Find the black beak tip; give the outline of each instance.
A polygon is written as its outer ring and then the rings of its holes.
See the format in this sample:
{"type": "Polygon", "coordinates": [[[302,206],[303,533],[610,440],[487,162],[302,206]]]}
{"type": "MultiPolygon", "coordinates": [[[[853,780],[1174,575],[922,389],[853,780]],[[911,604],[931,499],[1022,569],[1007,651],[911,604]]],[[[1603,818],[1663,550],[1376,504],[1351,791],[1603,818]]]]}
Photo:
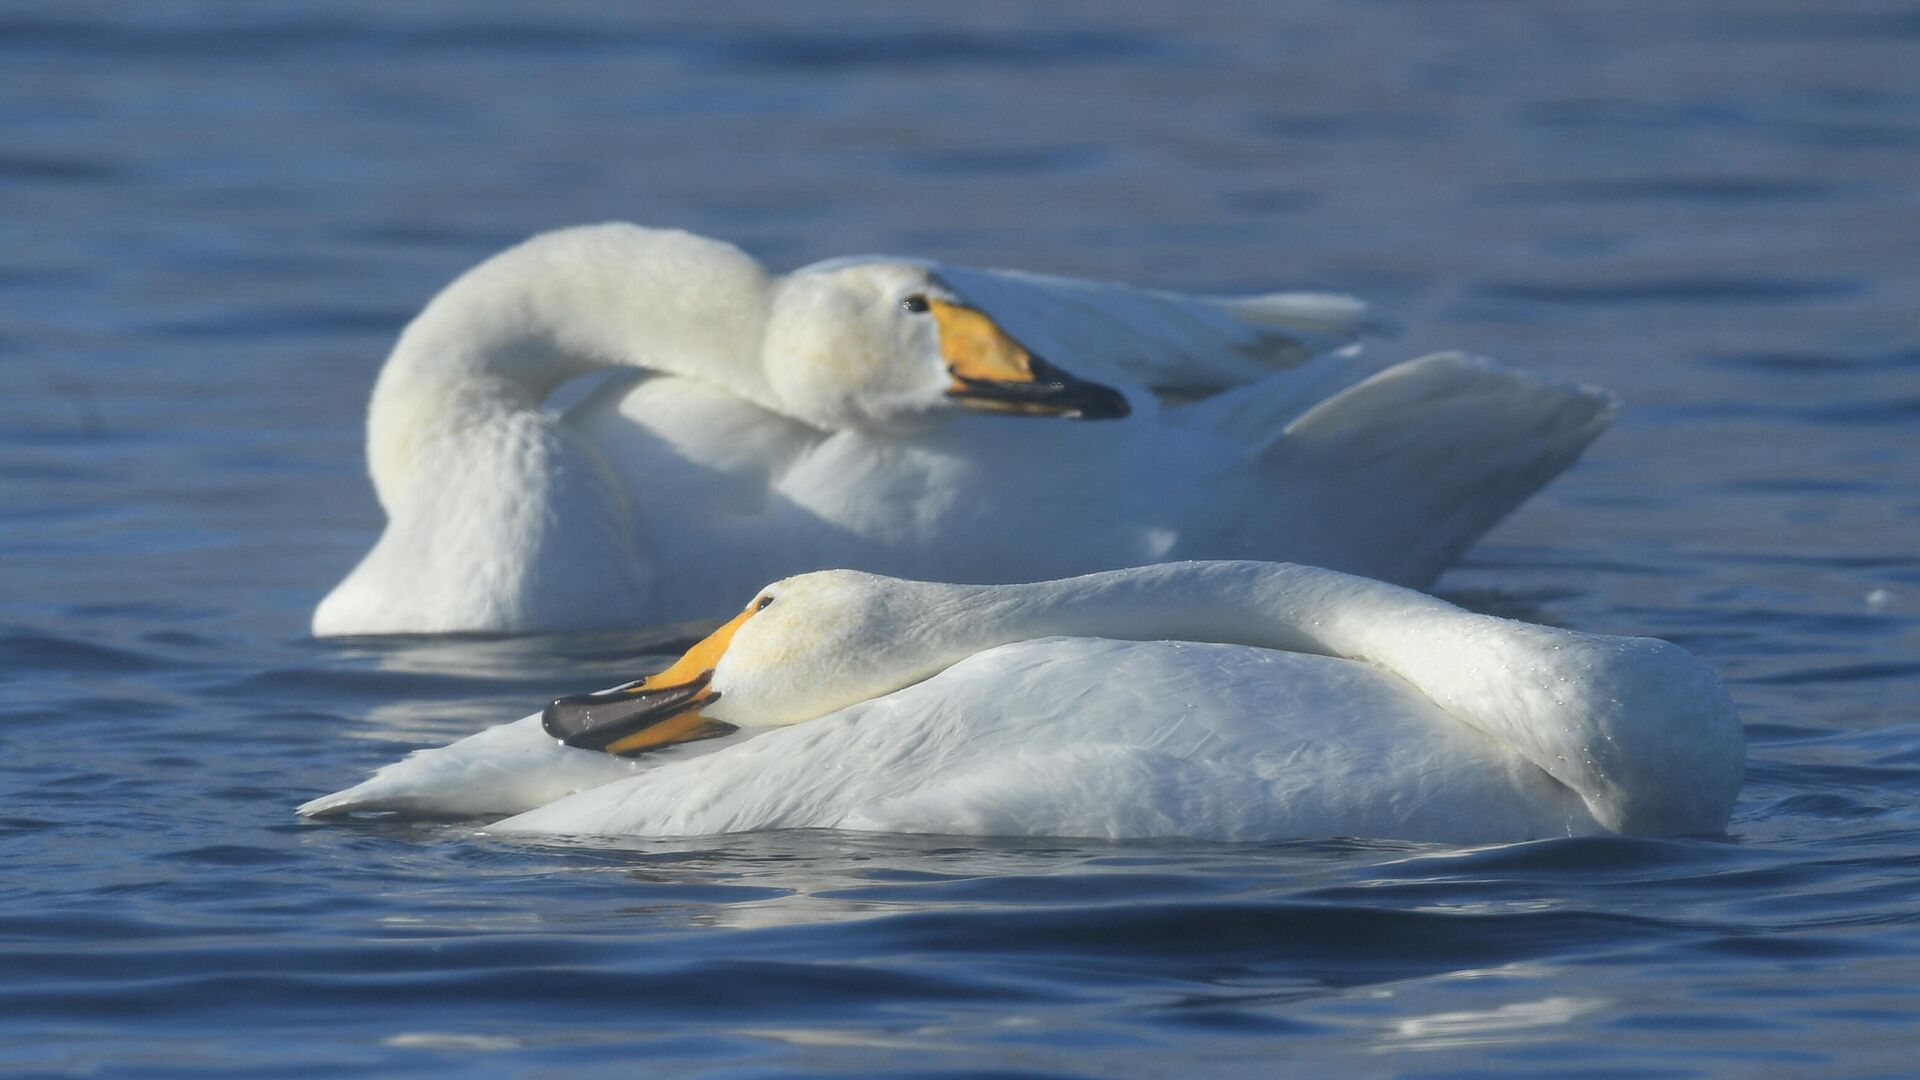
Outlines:
{"type": "Polygon", "coordinates": [[[1049,414],[1071,419],[1092,420],[1120,419],[1131,414],[1131,406],[1119,390],[1073,376],[1038,356],[1029,356],[1031,382],[1018,382],[959,378],[963,388],[949,391],[949,396],[1015,407],[1041,407],[1049,414]]]}
{"type": "Polygon", "coordinates": [[[1095,384],[1083,384],[1083,396],[1077,405],[1073,415],[1075,419],[1092,420],[1120,419],[1130,415],[1131,407],[1123,394],[1111,388],[1095,384]]]}
{"type": "Polygon", "coordinates": [[[1064,407],[1063,414],[1073,419],[1092,420],[1119,419],[1130,415],[1132,409],[1123,394],[1113,388],[1073,376],[1038,356],[1030,356],[1030,364],[1036,383],[1047,386],[1056,400],[1064,407]]]}
{"type": "MultiPolygon", "coordinates": [[[[610,691],[557,698],[542,711],[542,730],[571,748],[603,750],[624,738],[699,705],[701,692],[707,689],[713,674],[711,670],[682,685],[646,690],[633,683],[610,691]]],[[[719,697],[716,692],[703,699],[709,701],[719,697]]]]}
{"type": "Polygon", "coordinates": [[[548,704],[542,712],[542,728],[547,734],[572,747],[587,749],[599,749],[591,735],[593,724],[593,707],[606,702],[607,695],[582,694],[558,698],[548,704]]]}

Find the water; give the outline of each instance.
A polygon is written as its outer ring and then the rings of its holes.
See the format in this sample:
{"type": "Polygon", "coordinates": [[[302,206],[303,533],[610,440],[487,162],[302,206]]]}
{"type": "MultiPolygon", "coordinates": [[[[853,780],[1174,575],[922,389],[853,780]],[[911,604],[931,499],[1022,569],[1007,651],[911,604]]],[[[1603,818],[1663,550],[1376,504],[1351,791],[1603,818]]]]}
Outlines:
{"type": "Polygon", "coordinates": [[[0,34],[0,1030],[0,1067],[53,1074],[531,1073],[1050,1075],[1912,1075],[1920,996],[1920,715],[1920,327],[1920,11],[1884,3],[1458,3],[1103,5],[1077,12],[989,2],[921,13],[894,4],[610,6],[439,3],[6,5],[0,34]],[[290,808],[401,754],[519,714],[556,691],[610,683],[641,669],[670,633],[551,640],[316,643],[303,634],[310,608],[372,540],[379,520],[360,462],[360,410],[397,326],[458,269],[536,229],[611,217],[728,236],[777,265],[877,249],[1202,290],[1315,285],[1364,293],[1406,328],[1392,354],[1457,345],[1614,388],[1628,403],[1618,429],[1440,582],[1467,603],[1594,631],[1668,636],[1726,674],[1753,740],[1748,782],[1726,839],[1557,841],[1475,850],[1335,841],[1242,847],[793,834],[571,847],[477,839],[461,824],[298,824],[290,808]]]}

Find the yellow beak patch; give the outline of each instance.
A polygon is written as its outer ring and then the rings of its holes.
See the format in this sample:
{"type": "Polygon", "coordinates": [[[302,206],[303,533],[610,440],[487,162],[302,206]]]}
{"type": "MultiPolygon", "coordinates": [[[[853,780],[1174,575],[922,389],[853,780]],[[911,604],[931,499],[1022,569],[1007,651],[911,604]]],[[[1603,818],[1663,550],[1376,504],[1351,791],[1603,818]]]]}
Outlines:
{"type": "Polygon", "coordinates": [[[1033,354],[978,308],[929,298],[926,309],[937,322],[940,350],[952,378],[945,395],[963,406],[986,411],[1031,416],[1056,416],[1084,419],[1113,419],[1127,416],[1131,410],[1123,394],[1108,387],[1074,377],[1033,354]]]}
{"type": "Polygon", "coordinates": [[[967,389],[964,380],[1010,383],[1033,382],[1034,374],[1031,354],[979,309],[938,300],[929,300],[927,306],[939,328],[940,349],[955,380],[951,388],[958,391],[967,389]]]}
{"type": "Polygon", "coordinates": [[[761,599],[696,644],[669,668],[651,677],[608,691],[562,698],[551,703],[543,713],[543,729],[569,746],[626,755],[731,733],[734,726],[702,716],[699,709],[721,696],[710,685],[714,670],[740,627],[769,601],[761,599]]]}

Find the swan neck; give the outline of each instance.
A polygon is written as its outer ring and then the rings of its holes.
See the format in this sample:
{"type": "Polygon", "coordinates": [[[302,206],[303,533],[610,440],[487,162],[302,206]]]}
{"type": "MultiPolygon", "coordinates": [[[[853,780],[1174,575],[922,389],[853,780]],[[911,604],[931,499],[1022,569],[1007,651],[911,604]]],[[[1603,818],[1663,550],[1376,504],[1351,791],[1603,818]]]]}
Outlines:
{"type": "Polygon", "coordinates": [[[1453,610],[1447,605],[1415,592],[1307,567],[1275,564],[1222,562],[1172,564],[1096,574],[1054,582],[979,590],[981,600],[990,610],[981,621],[996,644],[1048,636],[1079,636],[1134,640],[1183,640],[1247,645],[1286,651],[1349,657],[1368,648],[1364,627],[1340,616],[1353,598],[1336,593],[1338,583],[1377,588],[1405,596],[1396,599],[1453,610]]]}
{"type": "Polygon", "coordinates": [[[772,400],[760,359],[767,309],[767,280],[760,264],[733,246],[675,231],[604,224],[543,234],[475,266],[439,293],[403,331],[377,382],[369,414],[369,459],[382,503],[414,460],[423,438],[436,433],[484,431],[488,417],[537,410],[558,387],[576,377],[607,368],[631,367],[703,380],[759,404],[772,400]]]}

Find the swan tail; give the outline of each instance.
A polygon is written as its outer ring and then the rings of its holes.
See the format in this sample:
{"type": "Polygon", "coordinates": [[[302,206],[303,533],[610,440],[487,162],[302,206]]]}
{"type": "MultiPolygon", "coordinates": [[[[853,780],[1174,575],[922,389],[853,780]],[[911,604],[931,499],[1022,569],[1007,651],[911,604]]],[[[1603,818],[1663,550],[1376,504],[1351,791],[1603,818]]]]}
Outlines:
{"type": "Polygon", "coordinates": [[[1277,394],[1275,413],[1286,419],[1262,428],[1262,440],[1244,439],[1259,417],[1253,402],[1241,403],[1230,424],[1256,455],[1273,490],[1286,493],[1284,504],[1264,524],[1301,538],[1305,549],[1293,558],[1411,585],[1425,585],[1480,536],[1572,463],[1612,421],[1617,402],[1607,391],[1546,378],[1459,353],[1441,353],[1398,364],[1297,412],[1298,393],[1277,394]]]}

